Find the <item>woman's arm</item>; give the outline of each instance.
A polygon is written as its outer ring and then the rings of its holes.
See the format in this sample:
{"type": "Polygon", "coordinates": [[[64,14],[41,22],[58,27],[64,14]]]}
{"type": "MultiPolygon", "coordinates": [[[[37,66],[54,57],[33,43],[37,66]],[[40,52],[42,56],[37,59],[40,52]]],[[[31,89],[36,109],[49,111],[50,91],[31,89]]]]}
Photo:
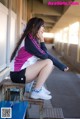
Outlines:
{"type": "Polygon", "coordinates": [[[45,45],[43,35],[39,34],[38,33],[38,37],[40,41],[41,49],[42,49],[48,54],[48,58],[52,60],[53,64],[54,65],[58,68],[63,71],[67,71],[69,69],[66,65],[61,62],[51,54],[49,53],[45,45]]]}
{"type": "Polygon", "coordinates": [[[49,53],[48,54],[48,58],[52,60],[53,64],[58,68],[63,71],[67,71],[64,69],[67,69],[67,66],[61,62],[59,60],[49,53]]]}
{"type": "Polygon", "coordinates": [[[32,36],[27,36],[25,39],[25,50],[26,50],[30,53],[36,56],[41,59],[47,59],[48,58],[48,54],[43,50],[42,50],[40,46],[35,39],[34,40],[32,36]]]}
{"type": "Polygon", "coordinates": [[[47,49],[44,42],[40,42],[40,45],[41,49],[45,51],[46,53],[47,51],[47,49]]]}
{"type": "Polygon", "coordinates": [[[68,67],[62,63],[57,59],[50,54],[51,53],[46,52],[40,48],[40,46],[35,39],[28,37],[26,37],[25,42],[25,50],[26,50],[30,53],[36,56],[41,59],[51,59],[53,63],[53,65],[54,65],[61,70],[64,71],[65,67],[66,68],[68,67]]]}
{"type": "Polygon", "coordinates": [[[38,33],[37,36],[40,42],[40,45],[41,49],[45,51],[46,52],[47,52],[47,48],[46,48],[43,35],[38,33]]]}

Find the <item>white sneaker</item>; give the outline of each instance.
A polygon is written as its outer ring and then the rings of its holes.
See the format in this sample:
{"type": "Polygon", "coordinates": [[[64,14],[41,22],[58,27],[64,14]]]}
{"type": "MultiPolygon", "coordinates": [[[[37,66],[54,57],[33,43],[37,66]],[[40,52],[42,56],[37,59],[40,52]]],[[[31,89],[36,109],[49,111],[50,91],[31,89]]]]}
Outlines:
{"type": "Polygon", "coordinates": [[[42,89],[47,95],[48,93],[48,95],[52,93],[48,90],[43,86],[42,85],[42,89]]]}
{"type": "Polygon", "coordinates": [[[31,96],[32,97],[30,98],[37,99],[49,100],[53,97],[52,96],[47,94],[42,90],[38,91],[40,92],[32,91],[31,96]]]}

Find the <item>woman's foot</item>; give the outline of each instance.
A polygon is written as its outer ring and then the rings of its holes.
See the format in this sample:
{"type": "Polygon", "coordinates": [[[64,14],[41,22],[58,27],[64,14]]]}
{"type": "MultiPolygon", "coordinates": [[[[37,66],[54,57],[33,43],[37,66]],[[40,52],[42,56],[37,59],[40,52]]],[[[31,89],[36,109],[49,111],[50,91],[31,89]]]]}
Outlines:
{"type": "Polygon", "coordinates": [[[47,94],[41,89],[40,91],[34,91],[36,90],[32,91],[31,96],[31,98],[36,99],[38,99],[49,100],[53,97],[52,96],[47,94]]]}
{"type": "Polygon", "coordinates": [[[46,94],[50,95],[52,93],[48,90],[43,86],[42,85],[42,89],[46,94]]]}
{"type": "Polygon", "coordinates": [[[68,67],[64,69],[65,72],[69,70],[69,67],[68,67]]]}

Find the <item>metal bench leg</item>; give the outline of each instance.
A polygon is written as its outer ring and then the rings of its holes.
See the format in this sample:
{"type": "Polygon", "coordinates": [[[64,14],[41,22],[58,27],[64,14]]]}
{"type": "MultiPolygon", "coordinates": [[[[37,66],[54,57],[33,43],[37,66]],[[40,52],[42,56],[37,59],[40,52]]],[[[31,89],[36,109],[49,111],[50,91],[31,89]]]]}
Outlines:
{"type": "Polygon", "coordinates": [[[5,100],[9,100],[8,94],[8,90],[10,90],[6,88],[5,95],[5,100]]]}
{"type": "Polygon", "coordinates": [[[20,88],[20,100],[23,100],[23,88],[20,88]]]}
{"type": "Polygon", "coordinates": [[[5,88],[3,86],[2,91],[2,100],[5,100],[5,88]]]}
{"type": "Polygon", "coordinates": [[[7,100],[11,100],[10,91],[9,87],[7,90],[7,100]]]}

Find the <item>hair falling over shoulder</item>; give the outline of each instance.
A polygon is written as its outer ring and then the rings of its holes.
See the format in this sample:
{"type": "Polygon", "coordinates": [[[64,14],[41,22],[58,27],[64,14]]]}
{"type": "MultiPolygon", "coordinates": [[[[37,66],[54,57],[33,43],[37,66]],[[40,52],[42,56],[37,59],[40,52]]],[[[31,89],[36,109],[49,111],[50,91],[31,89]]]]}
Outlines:
{"type": "Polygon", "coordinates": [[[23,40],[30,32],[34,38],[35,38],[38,31],[41,26],[45,24],[44,23],[43,19],[35,17],[33,18],[32,18],[29,20],[23,33],[16,46],[11,56],[10,61],[12,61],[15,56],[17,51],[23,40]]]}

